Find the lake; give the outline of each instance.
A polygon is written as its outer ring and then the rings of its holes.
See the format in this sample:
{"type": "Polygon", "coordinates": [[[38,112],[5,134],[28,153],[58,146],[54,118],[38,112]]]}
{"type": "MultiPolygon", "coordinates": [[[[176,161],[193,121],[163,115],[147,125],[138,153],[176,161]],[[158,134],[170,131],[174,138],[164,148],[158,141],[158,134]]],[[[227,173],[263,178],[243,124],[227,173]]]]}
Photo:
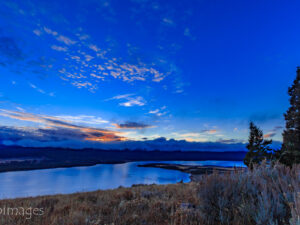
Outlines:
{"type": "MultiPolygon", "coordinates": [[[[0,173],[0,199],[45,195],[66,194],[80,192],[111,189],[121,186],[125,187],[129,187],[135,184],[167,184],[176,183],[181,181],[186,182],[190,182],[189,174],[174,170],[170,170],[158,168],[150,168],[138,167],[137,165],[150,163],[154,163],[153,161],[146,161],[141,162],[132,162],[120,164],[102,164],[86,167],[80,167],[49,169],[40,170],[22,171],[0,173]]],[[[163,163],[190,165],[204,165],[227,166],[244,166],[243,162],[237,161],[155,161],[155,163],[163,163]]]]}

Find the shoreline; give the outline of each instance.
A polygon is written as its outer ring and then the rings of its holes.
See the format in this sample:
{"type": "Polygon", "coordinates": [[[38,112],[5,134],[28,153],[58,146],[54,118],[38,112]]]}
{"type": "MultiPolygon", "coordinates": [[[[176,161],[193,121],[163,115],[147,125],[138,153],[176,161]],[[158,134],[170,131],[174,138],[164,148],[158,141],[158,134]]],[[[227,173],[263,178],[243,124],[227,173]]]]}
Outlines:
{"type": "Polygon", "coordinates": [[[192,165],[173,164],[161,163],[148,163],[150,164],[138,165],[138,167],[140,167],[161,168],[162,169],[175,170],[190,174],[190,182],[199,181],[200,178],[201,180],[202,175],[208,175],[214,173],[212,172],[223,173],[237,171],[246,171],[246,167],[228,167],[218,166],[202,165],[204,166],[192,165]]]}
{"type": "MultiPolygon", "coordinates": [[[[38,198],[48,198],[60,196],[70,196],[80,194],[87,194],[91,193],[98,192],[112,191],[120,189],[128,189],[141,187],[158,186],[164,186],[180,184],[184,184],[188,185],[200,181],[204,177],[213,173],[216,172],[220,174],[228,172],[239,171],[246,171],[246,168],[240,167],[231,167],[213,166],[205,165],[201,166],[193,165],[171,164],[163,163],[147,163],[149,164],[137,165],[137,167],[153,168],[157,168],[169,170],[176,170],[185,173],[189,174],[190,179],[188,182],[178,181],[177,183],[159,184],[154,183],[152,184],[145,184],[137,183],[127,187],[120,186],[115,188],[107,189],[100,189],[89,191],[80,191],[72,193],[64,193],[50,194],[33,196],[29,196],[10,198],[0,198],[0,201],[11,200],[31,199],[38,198]]],[[[118,164],[126,163],[128,162],[121,162],[118,164]]],[[[61,168],[70,168],[68,167],[58,167],[61,168]]],[[[45,168],[48,169],[57,169],[55,168],[45,168]]],[[[18,172],[16,171],[7,171],[10,172],[18,172]]],[[[110,163],[103,163],[106,164],[112,164],[110,163]]],[[[94,166],[93,164],[89,166],[94,166]]],[[[143,161],[138,161],[141,162],[143,161]]],[[[23,171],[25,170],[20,170],[23,171]]]]}
{"type": "MultiPolygon", "coordinates": [[[[157,168],[167,170],[175,170],[182,173],[186,174],[185,177],[188,178],[183,180],[178,178],[173,181],[166,184],[183,183],[187,184],[201,180],[203,176],[210,174],[214,171],[220,172],[220,173],[228,171],[232,171],[236,168],[232,167],[210,166],[184,165],[184,161],[182,164],[176,164],[172,161],[168,162],[153,162],[134,161],[135,168],[142,167],[149,168],[146,170],[153,168],[157,168]]],[[[45,192],[41,195],[23,196],[16,197],[18,196],[10,197],[6,196],[0,197],[0,200],[9,199],[32,197],[44,196],[45,192]]],[[[79,190],[79,188],[76,192],[58,193],[50,193],[49,191],[47,195],[51,196],[59,194],[71,194],[76,193],[91,192],[86,190],[79,190]]],[[[140,186],[145,186],[149,185],[138,181],[137,183],[136,181],[129,185],[124,187],[130,188],[140,186]]],[[[100,190],[112,190],[120,188],[117,186],[109,189],[102,189],[99,187],[96,189],[91,190],[93,191],[100,190]]],[[[85,165],[88,170],[92,166],[96,166],[93,164],[88,164],[90,165],[85,165]]],[[[161,185],[161,184],[154,182],[153,185],[161,185]]],[[[127,162],[119,162],[119,164],[128,163],[127,162]]],[[[59,167],[62,168],[68,168],[66,167],[59,167]]],[[[56,167],[52,169],[58,169],[56,167]]],[[[111,164],[107,162],[106,164],[111,164]]],[[[14,172],[13,170],[9,172],[14,172]]],[[[45,168],[48,169],[50,168],[45,168]]]]}
{"type": "MultiPolygon", "coordinates": [[[[66,163],[61,163],[53,164],[51,161],[48,165],[44,160],[42,163],[33,164],[33,161],[10,161],[10,163],[6,163],[0,164],[0,173],[12,172],[25,171],[36,170],[57,169],[62,168],[85,167],[89,167],[98,165],[103,164],[122,164],[132,162],[136,162],[159,161],[168,161],[172,162],[177,160],[124,160],[122,161],[110,161],[88,162],[66,163]]],[[[230,170],[228,169],[233,167],[209,166],[204,166],[182,165],[178,164],[158,163],[149,163],[145,164],[138,165],[138,167],[149,167],[176,170],[187,173],[196,175],[208,173],[213,170],[217,170],[221,171],[224,170],[224,172],[230,170]]],[[[196,161],[194,160],[180,160],[185,162],[196,161]]],[[[215,160],[218,161],[231,161],[229,160],[215,160]]],[[[196,160],[199,161],[207,161],[205,160],[196,160]]]]}

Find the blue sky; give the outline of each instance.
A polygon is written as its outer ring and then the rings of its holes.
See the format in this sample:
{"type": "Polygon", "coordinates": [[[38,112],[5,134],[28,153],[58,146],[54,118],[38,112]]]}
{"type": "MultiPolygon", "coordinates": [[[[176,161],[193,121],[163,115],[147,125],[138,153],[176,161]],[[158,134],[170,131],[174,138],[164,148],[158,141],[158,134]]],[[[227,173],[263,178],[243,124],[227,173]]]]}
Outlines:
{"type": "Polygon", "coordinates": [[[271,1],[187,1],[110,0],[44,1],[26,0],[24,1],[1,1],[0,6],[0,106],[1,139],[5,143],[29,144],[40,143],[59,146],[68,141],[82,142],[91,144],[114,141],[141,141],[157,139],[161,137],[189,142],[225,144],[244,143],[248,136],[248,124],[251,119],[262,128],[267,137],[271,137],[276,141],[281,141],[281,132],[284,125],[283,114],[288,106],[287,88],[293,81],[300,57],[299,1],[271,1]]]}

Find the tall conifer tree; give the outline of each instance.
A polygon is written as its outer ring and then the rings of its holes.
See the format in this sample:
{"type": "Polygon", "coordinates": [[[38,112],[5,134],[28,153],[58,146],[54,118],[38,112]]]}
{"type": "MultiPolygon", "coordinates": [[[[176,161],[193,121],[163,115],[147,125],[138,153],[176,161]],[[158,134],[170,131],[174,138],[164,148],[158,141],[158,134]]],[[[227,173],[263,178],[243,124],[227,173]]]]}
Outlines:
{"type": "Polygon", "coordinates": [[[287,165],[291,165],[296,163],[300,163],[300,66],[297,69],[297,75],[294,81],[292,86],[288,88],[288,93],[290,97],[290,107],[284,115],[286,122],[286,127],[283,133],[283,139],[282,152],[280,158],[281,162],[287,165]]]}
{"type": "Polygon", "coordinates": [[[250,132],[247,146],[248,151],[244,159],[244,162],[248,167],[253,168],[254,163],[255,164],[259,164],[262,160],[269,158],[269,151],[271,151],[272,150],[268,147],[272,142],[272,140],[264,140],[263,133],[253,122],[250,122],[250,132]]]}

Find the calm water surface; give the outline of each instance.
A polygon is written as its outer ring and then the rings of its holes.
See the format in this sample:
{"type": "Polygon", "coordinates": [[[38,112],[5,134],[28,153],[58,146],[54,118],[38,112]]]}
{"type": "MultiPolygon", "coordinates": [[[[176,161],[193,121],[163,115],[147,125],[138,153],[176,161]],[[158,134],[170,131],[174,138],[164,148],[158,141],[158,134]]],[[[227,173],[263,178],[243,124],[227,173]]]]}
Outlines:
{"type": "MultiPolygon", "coordinates": [[[[152,162],[133,162],[121,164],[101,164],[94,166],[51,169],[0,173],[0,198],[10,198],[58,194],[65,194],[86,191],[92,191],[100,189],[110,189],[117,188],[120,186],[129,187],[135,184],[164,184],[175,183],[180,181],[189,182],[189,174],[174,170],[169,170],[157,168],[145,168],[136,166],[141,164],[152,163],[152,162]]],[[[244,166],[242,162],[226,161],[167,161],[169,162],[161,161],[159,163],[181,164],[188,165],[205,165],[228,166],[244,166]]]]}

